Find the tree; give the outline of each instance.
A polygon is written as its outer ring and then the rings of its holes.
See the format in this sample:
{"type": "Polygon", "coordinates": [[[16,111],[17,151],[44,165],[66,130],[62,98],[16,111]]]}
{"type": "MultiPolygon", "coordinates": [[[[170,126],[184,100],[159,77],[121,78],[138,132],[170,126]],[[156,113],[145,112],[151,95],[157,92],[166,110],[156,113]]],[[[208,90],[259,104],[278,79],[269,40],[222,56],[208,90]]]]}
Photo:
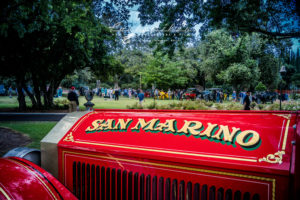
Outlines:
{"type": "Polygon", "coordinates": [[[197,24],[203,23],[202,29],[217,28],[225,27],[232,32],[260,33],[264,35],[279,39],[300,37],[300,33],[298,24],[300,19],[299,2],[295,1],[275,0],[271,1],[249,0],[244,0],[240,1],[234,0],[209,0],[205,1],[201,0],[195,0],[183,1],[179,0],[164,2],[158,1],[140,0],[139,2],[141,6],[139,7],[141,24],[152,24],[157,21],[161,21],[160,28],[168,28],[172,24],[175,28],[182,27],[183,21],[190,28],[197,24]]]}
{"type": "Polygon", "coordinates": [[[267,88],[266,87],[262,82],[259,82],[255,88],[255,91],[266,91],[267,88]]]}
{"type": "Polygon", "coordinates": [[[300,38],[300,20],[299,1],[271,0],[273,1],[249,0],[209,0],[205,1],[201,0],[188,0],[184,1],[180,0],[167,1],[155,0],[136,0],[132,1],[114,0],[112,4],[121,7],[124,14],[122,19],[125,19],[128,13],[127,11],[134,6],[138,7],[140,21],[142,25],[151,25],[159,21],[159,26],[156,33],[160,39],[153,42],[158,51],[162,51],[172,56],[176,49],[182,49],[186,43],[190,41],[195,31],[194,29],[197,24],[202,40],[207,33],[213,30],[224,28],[229,31],[232,35],[239,36],[244,33],[258,33],[270,39],[274,39],[278,40],[292,38],[300,38]]]}
{"type": "Polygon", "coordinates": [[[82,69],[88,67],[95,71],[100,72],[104,76],[110,73],[109,64],[113,57],[108,55],[108,50],[111,44],[109,41],[113,39],[113,35],[109,29],[100,23],[100,19],[96,17],[91,7],[91,2],[71,1],[59,1],[43,0],[37,1],[14,0],[12,1],[1,1],[1,23],[0,28],[1,64],[6,70],[3,76],[10,77],[14,77],[16,81],[19,95],[18,99],[20,111],[26,109],[26,104],[22,89],[24,89],[31,99],[33,107],[42,107],[42,102],[41,97],[43,93],[45,107],[52,107],[53,96],[62,79],[67,75],[73,73],[75,69],[82,69]],[[27,84],[32,84],[34,89],[34,94],[27,90],[27,84]]]}
{"type": "Polygon", "coordinates": [[[158,88],[166,90],[170,88],[180,88],[185,87],[188,81],[188,77],[185,70],[184,69],[184,63],[177,62],[169,59],[167,55],[163,56],[162,54],[157,54],[155,57],[151,58],[147,64],[146,68],[142,71],[143,82],[149,86],[153,84],[158,88]]]}

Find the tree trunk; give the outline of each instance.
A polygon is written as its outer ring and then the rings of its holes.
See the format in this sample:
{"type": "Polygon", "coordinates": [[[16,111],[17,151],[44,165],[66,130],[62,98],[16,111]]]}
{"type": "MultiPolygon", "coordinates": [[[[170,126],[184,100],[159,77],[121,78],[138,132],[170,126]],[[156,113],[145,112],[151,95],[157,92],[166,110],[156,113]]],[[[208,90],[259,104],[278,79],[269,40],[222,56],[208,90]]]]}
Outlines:
{"type": "Polygon", "coordinates": [[[36,79],[36,77],[33,77],[33,82],[34,92],[37,103],[37,108],[40,109],[42,108],[41,95],[40,87],[36,79]]]}
{"type": "Polygon", "coordinates": [[[36,100],[34,96],[28,89],[24,83],[22,85],[25,91],[28,95],[31,100],[32,104],[32,108],[35,109],[37,108],[37,104],[36,100]]]}
{"type": "Polygon", "coordinates": [[[114,88],[118,88],[119,86],[118,85],[119,79],[117,73],[114,78],[114,88]]]}
{"type": "Polygon", "coordinates": [[[21,84],[18,82],[17,83],[18,98],[19,106],[19,111],[25,111],[27,107],[26,104],[25,98],[22,88],[21,84]]]}

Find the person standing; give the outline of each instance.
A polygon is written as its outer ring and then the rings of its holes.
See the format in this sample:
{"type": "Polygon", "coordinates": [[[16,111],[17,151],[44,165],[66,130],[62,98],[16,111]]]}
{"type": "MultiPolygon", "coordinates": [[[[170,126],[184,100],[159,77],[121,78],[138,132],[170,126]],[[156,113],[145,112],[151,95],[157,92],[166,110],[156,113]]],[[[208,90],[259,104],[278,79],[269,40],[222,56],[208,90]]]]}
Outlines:
{"type": "Polygon", "coordinates": [[[12,98],[12,90],[13,92],[12,86],[10,86],[8,91],[9,97],[10,98],[12,98]]]}
{"type": "Polygon", "coordinates": [[[247,91],[245,96],[244,99],[243,104],[244,102],[244,110],[250,110],[250,100],[249,95],[250,97],[250,91],[247,91]]]}
{"type": "Polygon", "coordinates": [[[236,101],[236,91],[233,91],[232,95],[232,99],[235,103],[236,101]]]}
{"type": "Polygon", "coordinates": [[[119,88],[116,88],[115,91],[115,99],[116,101],[119,100],[120,91],[119,88]]]}
{"type": "Polygon", "coordinates": [[[57,91],[57,97],[62,97],[62,95],[63,91],[61,86],[60,86],[57,91]]]}
{"type": "Polygon", "coordinates": [[[142,102],[143,102],[145,97],[143,91],[144,90],[140,90],[139,94],[138,95],[139,103],[142,107],[142,102]]]}
{"type": "Polygon", "coordinates": [[[77,110],[77,106],[79,106],[78,96],[75,90],[75,88],[76,87],[72,86],[70,91],[69,92],[67,97],[70,102],[69,107],[69,112],[75,112],[77,110]]]}
{"type": "Polygon", "coordinates": [[[216,92],[216,102],[219,103],[220,101],[220,93],[218,89],[216,92]]]}

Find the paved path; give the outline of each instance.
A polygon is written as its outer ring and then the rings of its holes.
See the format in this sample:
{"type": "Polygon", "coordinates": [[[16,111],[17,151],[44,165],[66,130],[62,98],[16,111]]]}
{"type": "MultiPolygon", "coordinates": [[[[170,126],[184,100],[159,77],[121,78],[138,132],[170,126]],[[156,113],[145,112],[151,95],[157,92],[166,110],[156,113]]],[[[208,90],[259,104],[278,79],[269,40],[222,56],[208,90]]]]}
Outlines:
{"type": "Polygon", "coordinates": [[[14,130],[8,128],[4,128],[0,127],[0,157],[2,157],[5,153],[14,148],[18,147],[25,146],[32,142],[32,140],[27,136],[14,130]]]}
{"type": "Polygon", "coordinates": [[[15,113],[7,112],[4,112],[0,113],[0,121],[58,121],[62,119],[67,113],[15,113]]]}

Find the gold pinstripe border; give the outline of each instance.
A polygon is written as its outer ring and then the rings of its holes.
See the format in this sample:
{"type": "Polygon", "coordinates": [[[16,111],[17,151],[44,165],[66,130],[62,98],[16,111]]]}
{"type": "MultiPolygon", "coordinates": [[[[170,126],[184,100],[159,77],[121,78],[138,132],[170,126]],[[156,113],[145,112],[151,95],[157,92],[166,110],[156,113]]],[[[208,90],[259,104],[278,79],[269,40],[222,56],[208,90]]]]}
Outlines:
{"type": "MultiPolygon", "coordinates": [[[[223,175],[236,177],[243,178],[251,179],[255,180],[271,182],[272,184],[272,200],[275,200],[275,196],[276,180],[275,178],[270,178],[241,174],[237,174],[229,172],[223,172],[211,170],[195,168],[190,167],[186,167],[174,165],[170,165],[159,163],[140,161],[118,158],[118,161],[128,162],[131,163],[149,165],[163,167],[167,168],[185,170],[198,172],[207,173],[218,175],[223,175]]],[[[115,158],[104,156],[90,154],[74,152],[70,151],[64,151],[63,149],[62,154],[62,165],[63,173],[62,171],[63,177],[63,182],[64,180],[65,169],[64,166],[64,161],[65,153],[73,154],[76,155],[80,155],[90,157],[100,158],[110,160],[115,160],[115,158]]]]}
{"type": "MultiPolygon", "coordinates": [[[[276,116],[282,117],[288,120],[286,126],[281,151],[276,152],[272,154],[268,154],[267,156],[260,158],[255,159],[245,158],[241,158],[225,156],[204,155],[198,154],[177,152],[173,151],[161,150],[143,148],[133,147],[123,146],[119,145],[103,144],[88,142],[76,141],[73,136],[72,132],[75,131],[82,122],[91,115],[95,114],[100,113],[102,113],[98,111],[94,111],[87,114],[79,120],[75,127],[72,128],[72,130],[66,137],[65,135],[64,141],[77,143],[95,145],[99,146],[114,147],[125,149],[140,150],[152,152],[158,152],[174,154],[181,155],[191,155],[199,157],[216,158],[218,159],[233,160],[249,162],[262,162],[264,161],[273,164],[281,164],[282,162],[282,158],[285,153],[286,145],[287,141],[289,124],[290,124],[291,114],[272,114],[276,116]]],[[[260,115],[262,114],[260,113],[256,113],[260,115]]],[[[224,113],[218,113],[221,114],[226,114],[224,113]]],[[[206,113],[209,114],[211,113],[206,113]]]]}
{"type": "Polygon", "coordinates": [[[7,159],[10,160],[12,162],[13,162],[18,165],[22,167],[23,167],[37,178],[45,187],[50,193],[53,197],[55,200],[57,200],[57,199],[56,197],[50,189],[39,176],[35,173],[33,172],[35,171],[30,170],[28,167],[21,163],[17,161],[11,159],[7,159]]]}
{"type": "Polygon", "coordinates": [[[268,155],[262,158],[259,158],[259,162],[263,162],[262,161],[274,164],[280,164],[282,163],[283,155],[285,155],[286,143],[287,145],[288,132],[291,119],[291,114],[272,114],[279,117],[284,117],[282,118],[287,119],[286,127],[285,127],[283,140],[281,149],[281,151],[279,147],[278,151],[272,154],[268,154],[268,155]]]}
{"type": "Polygon", "coordinates": [[[4,195],[7,200],[11,200],[11,198],[9,196],[1,186],[0,187],[0,192],[4,195]]]}
{"type": "Polygon", "coordinates": [[[135,147],[131,147],[118,145],[105,144],[86,142],[78,141],[74,140],[74,143],[88,144],[92,145],[110,147],[115,147],[123,149],[139,150],[151,152],[167,153],[181,155],[188,155],[200,157],[213,158],[229,160],[247,161],[250,162],[257,162],[257,160],[255,159],[242,158],[238,158],[226,156],[207,155],[198,154],[194,153],[172,152],[174,151],[163,150],[151,149],[135,147]]]}
{"type": "Polygon", "coordinates": [[[227,156],[223,156],[205,155],[189,153],[176,152],[172,151],[162,150],[151,149],[134,147],[123,146],[119,145],[103,144],[88,142],[76,141],[73,136],[72,134],[83,121],[89,116],[93,114],[101,113],[102,112],[94,111],[89,113],[80,119],[77,124],[73,127],[71,131],[68,135],[64,137],[63,141],[70,142],[85,144],[110,147],[115,147],[125,149],[140,150],[144,151],[153,152],[167,153],[181,155],[190,155],[200,157],[215,158],[219,159],[232,160],[242,161],[249,162],[257,162],[257,159],[243,158],[231,157],[227,156]]]}

